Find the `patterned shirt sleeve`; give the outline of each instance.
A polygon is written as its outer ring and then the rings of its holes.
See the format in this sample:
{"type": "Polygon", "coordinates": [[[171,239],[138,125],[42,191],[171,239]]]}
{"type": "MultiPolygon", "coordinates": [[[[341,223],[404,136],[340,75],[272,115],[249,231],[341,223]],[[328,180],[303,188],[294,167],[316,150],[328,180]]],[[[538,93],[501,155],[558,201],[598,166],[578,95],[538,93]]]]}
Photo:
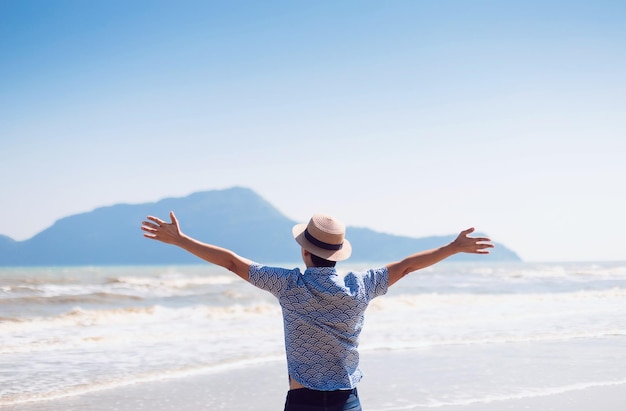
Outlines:
{"type": "Polygon", "coordinates": [[[363,280],[368,300],[370,300],[376,297],[386,294],[388,290],[388,272],[386,267],[382,267],[377,269],[371,269],[366,272],[363,277],[363,280]]]}
{"type": "Polygon", "coordinates": [[[254,263],[250,265],[249,274],[249,280],[251,284],[259,288],[267,291],[277,297],[289,287],[289,284],[293,282],[299,273],[298,269],[291,270],[277,267],[269,267],[254,263]]]}

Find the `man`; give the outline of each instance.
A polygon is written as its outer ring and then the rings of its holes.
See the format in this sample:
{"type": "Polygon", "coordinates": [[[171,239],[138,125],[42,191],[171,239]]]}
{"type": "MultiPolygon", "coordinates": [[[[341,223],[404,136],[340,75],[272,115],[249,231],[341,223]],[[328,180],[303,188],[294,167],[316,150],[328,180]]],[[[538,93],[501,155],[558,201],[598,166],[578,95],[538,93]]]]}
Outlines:
{"type": "Polygon", "coordinates": [[[414,254],[385,266],[363,272],[352,272],[340,277],[335,268],[336,262],[348,259],[352,250],[351,244],[345,237],[345,225],[329,215],[315,214],[307,224],[299,224],[293,227],[293,236],[301,247],[301,256],[307,268],[303,274],[300,270],[264,266],[246,259],[227,249],[200,242],[182,233],[175,215],[170,212],[170,224],[151,215],[142,224],[145,237],[177,246],[209,262],[226,268],[252,284],[275,295],[282,308],[290,388],[286,397],[285,411],[361,411],[356,386],[361,378],[358,349],[359,337],[363,325],[364,313],[371,299],[386,293],[388,288],[409,273],[432,265],[458,253],[488,254],[493,245],[488,237],[468,237],[473,228],[461,232],[455,240],[448,245],[414,254]]]}

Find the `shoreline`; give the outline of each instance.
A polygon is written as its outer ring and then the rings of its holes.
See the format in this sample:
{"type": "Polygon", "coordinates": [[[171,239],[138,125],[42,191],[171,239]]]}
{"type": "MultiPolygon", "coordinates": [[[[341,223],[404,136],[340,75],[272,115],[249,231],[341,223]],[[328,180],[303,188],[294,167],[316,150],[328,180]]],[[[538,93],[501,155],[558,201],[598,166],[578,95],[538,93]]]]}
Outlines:
{"type": "Polygon", "coordinates": [[[255,363],[244,366],[194,373],[184,376],[166,377],[156,380],[133,383],[112,388],[103,388],[80,394],[51,399],[30,401],[17,404],[0,406],[0,411],[55,411],[60,410],[93,411],[160,411],[225,410],[231,409],[242,397],[248,400],[256,399],[249,404],[252,408],[244,406],[233,408],[239,410],[255,410],[258,405],[257,401],[273,409],[283,406],[286,390],[280,388],[286,387],[287,375],[285,361],[274,360],[263,363],[255,363]],[[263,378],[263,373],[270,373],[275,378],[263,378]],[[282,375],[281,384],[274,379],[282,375]],[[254,375],[260,375],[258,379],[254,375]]]}
{"type": "Polygon", "coordinates": [[[528,410],[557,411],[569,410],[574,411],[587,411],[595,409],[605,411],[618,411],[624,409],[623,398],[626,391],[626,384],[613,384],[615,385],[597,386],[589,387],[571,391],[526,397],[494,400],[489,402],[479,402],[463,405],[445,405],[433,407],[421,407],[409,408],[413,410],[422,410],[431,409],[439,411],[495,411],[499,410],[520,411],[528,410]]]}
{"type": "MultiPolygon", "coordinates": [[[[86,393],[54,399],[26,402],[19,404],[0,406],[0,411],[55,411],[59,410],[92,411],[181,411],[216,410],[259,411],[277,411],[283,409],[288,387],[286,362],[282,359],[213,371],[193,373],[189,375],[136,383],[109,389],[101,389],[86,393]]],[[[361,364],[366,376],[358,387],[364,411],[403,411],[407,410],[466,411],[497,411],[501,410],[518,411],[533,409],[545,411],[587,411],[591,409],[600,409],[604,411],[621,411],[623,407],[623,397],[626,390],[626,381],[607,385],[562,387],[567,391],[537,390],[526,395],[492,396],[436,402],[428,401],[429,393],[423,392],[413,377],[418,374],[422,379],[429,369],[417,370],[412,366],[418,351],[363,352],[361,364]]],[[[442,375],[434,375],[434,379],[441,379],[442,375]]]]}

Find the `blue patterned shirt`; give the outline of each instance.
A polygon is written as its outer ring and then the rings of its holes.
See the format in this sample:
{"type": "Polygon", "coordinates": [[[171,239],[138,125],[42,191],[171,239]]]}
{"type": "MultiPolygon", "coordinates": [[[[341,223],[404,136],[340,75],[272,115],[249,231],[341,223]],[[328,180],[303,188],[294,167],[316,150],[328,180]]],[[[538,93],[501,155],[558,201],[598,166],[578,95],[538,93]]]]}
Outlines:
{"type": "Polygon", "coordinates": [[[249,273],[250,283],[271,293],[278,298],[283,312],[285,343],[289,375],[296,381],[308,388],[325,391],[354,388],[361,379],[362,374],[358,367],[359,359],[358,347],[360,334],[364,320],[364,312],[371,299],[386,293],[388,286],[388,273],[385,267],[356,273],[351,272],[343,276],[339,276],[335,268],[321,267],[309,268],[302,274],[299,269],[285,269],[252,264],[249,273]]]}

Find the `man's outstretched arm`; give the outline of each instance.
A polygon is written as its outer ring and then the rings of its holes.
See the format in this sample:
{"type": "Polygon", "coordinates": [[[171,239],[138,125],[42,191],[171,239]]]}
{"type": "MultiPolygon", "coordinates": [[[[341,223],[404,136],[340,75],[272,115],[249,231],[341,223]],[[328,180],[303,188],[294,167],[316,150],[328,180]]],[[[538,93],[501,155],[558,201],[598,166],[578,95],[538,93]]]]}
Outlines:
{"type": "Polygon", "coordinates": [[[152,216],[147,217],[148,221],[143,221],[141,228],[145,232],[144,237],[177,246],[206,261],[223,267],[236,274],[244,280],[249,281],[249,270],[251,261],[238,255],[232,251],[224,248],[198,241],[182,233],[177,219],[173,212],[170,212],[171,223],[168,223],[156,217],[152,216]]]}
{"type": "Polygon", "coordinates": [[[447,245],[434,249],[417,253],[409,256],[400,261],[394,262],[387,265],[389,276],[389,287],[393,284],[406,275],[414,271],[430,266],[458,253],[489,254],[489,248],[494,248],[490,239],[485,237],[468,237],[474,231],[474,227],[461,232],[455,240],[447,245]]]}

